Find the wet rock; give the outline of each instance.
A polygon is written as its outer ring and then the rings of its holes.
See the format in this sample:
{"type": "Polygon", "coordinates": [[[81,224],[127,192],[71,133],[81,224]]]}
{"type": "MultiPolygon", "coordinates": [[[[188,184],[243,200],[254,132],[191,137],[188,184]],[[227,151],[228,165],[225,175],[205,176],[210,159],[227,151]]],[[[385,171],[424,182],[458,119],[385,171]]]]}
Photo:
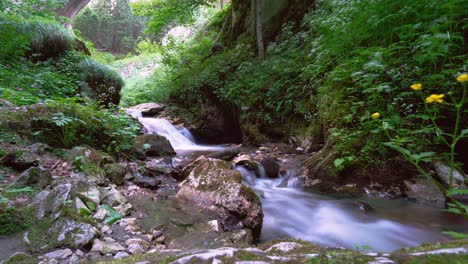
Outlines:
{"type": "Polygon", "coordinates": [[[258,163],[255,162],[254,158],[247,154],[243,154],[243,155],[237,157],[233,159],[234,164],[239,165],[237,166],[242,166],[251,171],[256,172],[254,173],[258,176],[262,176],[260,174],[260,169],[258,163]]]}
{"type": "Polygon", "coordinates": [[[267,249],[265,252],[276,252],[287,253],[297,249],[303,248],[303,245],[298,243],[292,242],[282,242],[277,244],[276,244],[267,249]]]}
{"type": "Polygon", "coordinates": [[[124,181],[125,176],[127,173],[127,168],[117,163],[111,163],[113,164],[108,164],[104,165],[104,169],[107,179],[112,183],[118,186],[122,185],[124,181]]]}
{"type": "Polygon", "coordinates": [[[165,106],[157,103],[151,102],[147,103],[145,103],[134,106],[128,109],[130,111],[136,111],[141,112],[143,117],[153,117],[159,114],[164,110],[165,106]]]}
{"type": "Polygon", "coordinates": [[[141,177],[136,177],[133,179],[133,183],[142,188],[145,188],[154,190],[158,189],[160,184],[161,184],[161,180],[153,178],[148,177],[144,177],[140,176],[141,177]]]}
{"type": "Polygon", "coordinates": [[[70,249],[66,248],[68,249],[63,249],[54,251],[43,255],[43,257],[50,259],[55,259],[60,260],[65,259],[72,255],[73,253],[70,249]]]}
{"type": "Polygon", "coordinates": [[[71,200],[72,192],[72,184],[63,184],[56,186],[52,191],[43,191],[36,195],[33,201],[33,211],[36,218],[40,220],[45,219],[56,219],[60,216],[61,210],[64,206],[66,200],[71,200]]]}
{"type": "Polygon", "coordinates": [[[104,204],[107,204],[112,206],[116,206],[124,204],[128,201],[127,200],[118,190],[113,187],[106,187],[108,188],[103,188],[101,192],[101,199],[104,204]]]}
{"type": "Polygon", "coordinates": [[[206,209],[214,210],[220,217],[222,226],[224,231],[228,231],[246,228],[251,230],[255,240],[259,239],[262,223],[263,214],[260,201],[254,192],[248,187],[242,184],[242,178],[239,172],[232,170],[232,165],[225,161],[207,158],[203,158],[198,160],[189,175],[187,179],[182,182],[177,197],[195,202],[199,206],[206,209]]]}
{"type": "Polygon", "coordinates": [[[12,188],[12,187],[16,188],[29,187],[37,187],[41,189],[43,189],[52,181],[52,177],[51,173],[47,170],[37,167],[32,167],[22,173],[8,188],[12,188]]]}
{"type": "Polygon", "coordinates": [[[157,135],[150,134],[146,134],[137,137],[132,140],[132,147],[131,151],[138,159],[144,160],[148,156],[154,157],[163,156],[172,156],[176,154],[173,148],[168,140],[164,137],[157,135]]]}
{"type": "Polygon", "coordinates": [[[240,148],[230,148],[217,152],[213,153],[207,156],[210,158],[219,159],[221,159],[226,161],[230,161],[240,153],[240,148]]]}
{"type": "Polygon", "coordinates": [[[94,252],[99,253],[102,255],[111,254],[116,254],[117,252],[124,251],[125,249],[120,243],[113,241],[102,241],[98,239],[94,240],[92,248],[90,252],[94,252]]]}
{"type": "Polygon", "coordinates": [[[410,199],[414,199],[422,203],[432,206],[440,208],[445,208],[445,196],[436,186],[431,180],[424,178],[417,178],[411,181],[404,181],[406,188],[406,194],[410,199]]]}
{"type": "Polygon", "coordinates": [[[279,170],[280,166],[279,165],[273,157],[264,155],[257,155],[255,158],[256,162],[257,161],[264,167],[265,171],[267,177],[272,178],[277,178],[279,175],[279,170]]]}
{"type": "MultiPolygon", "coordinates": [[[[450,165],[449,167],[446,163],[440,162],[435,162],[434,164],[434,168],[436,173],[438,177],[445,185],[449,185],[450,183],[450,165]]],[[[453,183],[459,185],[464,186],[466,181],[468,181],[468,176],[456,169],[454,169],[453,172],[453,183]]]]}
{"type": "Polygon", "coordinates": [[[360,211],[366,214],[374,211],[373,207],[369,204],[365,202],[361,201],[358,201],[354,202],[354,204],[360,211]]]}

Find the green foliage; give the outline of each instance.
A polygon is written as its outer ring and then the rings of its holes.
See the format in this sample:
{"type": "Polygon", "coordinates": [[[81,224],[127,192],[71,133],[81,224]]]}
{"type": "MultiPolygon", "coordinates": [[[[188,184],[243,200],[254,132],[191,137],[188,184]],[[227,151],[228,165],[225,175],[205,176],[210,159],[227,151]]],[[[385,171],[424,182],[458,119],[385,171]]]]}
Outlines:
{"type": "MultiPolygon", "coordinates": [[[[45,142],[53,146],[62,147],[66,148],[79,145],[87,145],[117,155],[123,153],[131,148],[131,141],[141,129],[135,120],[124,113],[101,108],[96,104],[91,102],[87,105],[83,105],[72,99],[66,99],[59,101],[48,101],[47,105],[48,109],[46,113],[41,113],[33,117],[36,124],[31,134],[34,139],[41,142],[45,142]]],[[[78,157],[73,163],[76,170],[83,170],[82,165],[81,158],[78,157]]]]}
{"type": "Polygon", "coordinates": [[[193,22],[193,12],[202,6],[208,6],[217,0],[151,0],[149,1],[138,1],[132,3],[132,7],[137,15],[150,18],[150,21],[147,23],[148,27],[147,32],[157,35],[163,27],[173,22],[180,24],[185,24],[193,22]]]}
{"type": "Polygon", "coordinates": [[[115,210],[114,208],[109,205],[105,204],[102,205],[103,210],[104,208],[107,212],[108,210],[108,216],[104,219],[104,223],[108,225],[111,225],[122,219],[122,215],[115,210]]]}
{"type": "Polygon", "coordinates": [[[78,30],[82,33],[82,37],[92,42],[96,48],[119,53],[134,52],[135,38],[139,37],[143,28],[143,20],[133,14],[128,0],[119,0],[112,2],[105,0],[100,0],[95,2],[93,6],[85,8],[75,17],[73,22],[74,28],[78,30]]]}

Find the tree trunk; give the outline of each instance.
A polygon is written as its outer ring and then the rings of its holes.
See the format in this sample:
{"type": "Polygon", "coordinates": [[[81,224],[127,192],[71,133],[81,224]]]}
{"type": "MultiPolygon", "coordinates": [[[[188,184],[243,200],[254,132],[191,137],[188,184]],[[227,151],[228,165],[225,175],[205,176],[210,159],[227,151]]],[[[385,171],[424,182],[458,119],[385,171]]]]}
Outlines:
{"type": "Polygon", "coordinates": [[[258,51],[259,57],[262,62],[265,58],[265,51],[263,38],[262,17],[262,4],[263,0],[254,0],[255,2],[255,24],[257,41],[258,51]]]}

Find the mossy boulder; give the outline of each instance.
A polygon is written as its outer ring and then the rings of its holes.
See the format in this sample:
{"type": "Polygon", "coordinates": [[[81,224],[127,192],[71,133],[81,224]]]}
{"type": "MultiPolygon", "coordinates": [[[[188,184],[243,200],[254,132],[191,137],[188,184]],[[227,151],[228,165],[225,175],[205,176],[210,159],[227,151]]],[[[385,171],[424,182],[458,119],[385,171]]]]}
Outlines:
{"type": "Polygon", "coordinates": [[[180,185],[180,189],[177,195],[178,198],[189,200],[194,202],[203,209],[208,209],[217,213],[223,230],[228,231],[245,228],[251,230],[254,240],[259,240],[262,225],[263,213],[261,203],[259,199],[252,189],[242,184],[242,178],[239,172],[232,169],[231,163],[225,161],[203,157],[197,160],[187,178],[180,185]]]}
{"type": "Polygon", "coordinates": [[[52,181],[52,177],[51,173],[47,170],[37,167],[32,167],[22,173],[9,187],[10,188],[34,187],[38,187],[39,189],[43,189],[52,181]]]}
{"type": "Polygon", "coordinates": [[[173,148],[168,140],[164,137],[158,135],[150,134],[147,134],[136,137],[132,142],[132,147],[131,152],[139,159],[144,160],[148,156],[154,157],[163,156],[171,156],[176,154],[173,148]]]}
{"type": "Polygon", "coordinates": [[[107,154],[98,150],[92,148],[86,147],[75,147],[70,151],[67,158],[73,162],[77,162],[79,159],[81,163],[90,163],[94,164],[98,166],[102,166],[106,164],[116,163],[115,162],[114,158],[107,154]]]}
{"type": "Polygon", "coordinates": [[[108,164],[104,165],[104,169],[107,179],[112,183],[118,185],[122,185],[124,181],[125,176],[128,172],[127,168],[117,163],[112,163],[114,164],[108,164]]]}
{"type": "Polygon", "coordinates": [[[38,166],[39,162],[37,156],[29,152],[28,150],[24,149],[19,149],[9,152],[0,159],[0,164],[21,172],[35,166],[38,166]]]}

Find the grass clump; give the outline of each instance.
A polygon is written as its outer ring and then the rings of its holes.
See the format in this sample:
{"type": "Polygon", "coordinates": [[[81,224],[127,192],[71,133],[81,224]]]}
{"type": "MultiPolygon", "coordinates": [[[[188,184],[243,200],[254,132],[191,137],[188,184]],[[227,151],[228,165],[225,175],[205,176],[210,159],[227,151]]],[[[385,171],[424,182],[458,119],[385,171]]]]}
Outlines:
{"type": "Polygon", "coordinates": [[[66,29],[57,23],[50,21],[35,19],[27,22],[25,26],[25,31],[29,33],[31,37],[30,40],[30,52],[32,57],[42,59],[55,58],[72,49],[74,40],[72,34],[66,29]]]}
{"type": "Polygon", "coordinates": [[[84,80],[89,86],[102,104],[107,105],[111,103],[118,105],[120,101],[120,91],[124,85],[124,81],[119,74],[108,67],[95,61],[91,59],[86,59],[80,63],[80,67],[84,73],[84,80]]]}

